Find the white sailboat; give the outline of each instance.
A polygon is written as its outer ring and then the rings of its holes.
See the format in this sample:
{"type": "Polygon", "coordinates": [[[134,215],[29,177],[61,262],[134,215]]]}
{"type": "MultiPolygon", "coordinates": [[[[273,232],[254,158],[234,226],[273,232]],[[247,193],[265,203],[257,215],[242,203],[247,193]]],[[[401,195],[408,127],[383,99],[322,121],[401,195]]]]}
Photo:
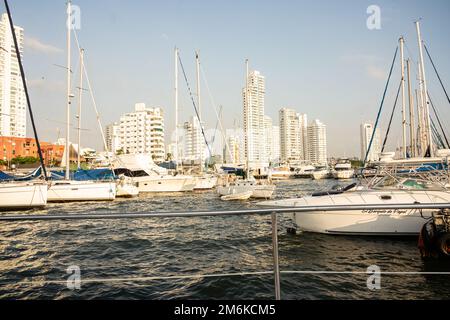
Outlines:
{"type": "MultiPolygon", "coordinates": [[[[302,231],[328,234],[343,235],[398,236],[418,235],[423,225],[431,216],[433,210],[386,210],[347,210],[328,212],[323,211],[299,212],[291,214],[291,218],[298,229],[302,231]]],[[[263,202],[258,205],[272,207],[294,207],[298,208],[310,206],[359,205],[365,206],[385,204],[423,204],[446,203],[450,202],[450,194],[440,185],[407,178],[398,182],[389,177],[385,177],[379,184],[368,190],[358,190],[339,193],[339,192],[327,194],[326,193],[294,199],[263,202]]]]}
{"type": "MultiPolygon", "coordinates": [[[[115,182],[74,181],[70,179],[70,144],[69,140],[70,134],[70,113],[71,99],[73,96],[71,92],[71,26],[67,25],[67,30],[67,113],[65,159],[66,168],[65,181],[51,181],[48,192],[48,202],[81,201],[93,201],[114,200],[116,196],[116,186],[115,182]]],[[[71,16],[72,12],[71,7],[71,1],[69,0],[67,6],[68,21],[72,21],[71,16]]],[[[82,82],[79,87],[82,88],[82,82]]]]}
{"type": "MultiPolygon", "coordinates": [[[[46,182],[14,182],[4,182],[0,184],[0,210],[9,210],[28,209],[44,207],[47,203],[47,189],[48,187],[46,182]]],[[[46,170],[45,169],[44,162],[36,128],[34,121],[33,113],[27,87],[21,55],[17,53],[17,60],[19,67],[21,79],[25,93],[26,101],[38,149],[38,153],[45,177],[46,170]]],[[[8,17],[9,29],[11,32],[16,52],[20,52],[20,49],[18,45],[17,36],[14,31],[14,25],[8,3],[6,0],[5,5],[8,17]]],[[[5,181],[11,178],[7,175],[4,175],[5,181]]],[[[4,174],[1,171],[0,175],[4,174]]]]}
{"type": "MultiPolygon", "coordinates": [[[[217,191],[219,195],[224,196],[236,194],[244,194],[252,190],[251,198],[266,199],[271,199],[277,187],[272,183],[270,179],[265,182],[261,181],[257,181],[250,173],[249,160],[247,156],[246,162],[246,166],[247,170],[246,175],[246,179],[242,180],[237,180],[233,182],[229,183],[225,183],[224,185],[218,187],[217,191]]],[[[250,91],[248,87],[249,81],[249,73],[248,60],[246,60],[246,94],[249,95],[250,91]]],[[[250,99],[246,98],[247,104],[250,99]]],[[[248,142],[245,147],[248,148],[248,142]]],[[[247,136],[248,138],[248,131],[247,136]]],[[[248,124],[248,118],[247,121],[248,124]]]]}
{"type": "Polygon", "coordinates": [[[28,209],[45,207],[47,203],[47,184],[45,183],[22,182],[18,183],[13,182],[9,183],[4,183],[0,184],[0,210],[11,210],[28,209]]]}

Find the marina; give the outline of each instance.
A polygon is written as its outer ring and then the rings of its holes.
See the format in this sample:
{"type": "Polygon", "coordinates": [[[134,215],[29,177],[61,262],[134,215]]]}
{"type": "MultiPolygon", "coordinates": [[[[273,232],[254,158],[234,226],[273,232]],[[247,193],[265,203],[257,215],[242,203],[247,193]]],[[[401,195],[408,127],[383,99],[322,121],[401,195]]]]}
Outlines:
{"type": "MultiPolygon", "coordinates": [[[[200,39],[184,29],[159,38],[149,35],[145,59],[139,49],[133,52],[140,57],[108,61],[118,69],[105,71],[104,61],[116,56],[116,49],[106,52],[92,37],[93,25],[81,29],[81,6],[70,0],[51,15],[67,22],[51,32],[65,42],[64,49],[32,39],[15,23],[16,15],[23,24],[23,6],[15,3],[13,11],[6,0],[0,25],[0,300],[98,300],[351,300],[376,299],[389,300],[450,299],[450,147],[447,122],[450,99],[446,89],[446,61],[434,21],[418,19],[384,33],[384,43],[371,54],[355,53],[360,43],[346,44],[327,68],[314,66],[313,59],[273,59],[290,65],[279,69],[248,48],[229,58],[202,40],[193,51],[191,45],[200,39]],[[38,67],[34,59],[29,72],[24,65],[25,57],[45,53],[46,59],[63,74],[56,76],[45,66],[39,81],[34,80],[38,67]],[[319,91],[316,77],[326,78],[338,73],[345,81],[335,80],[325,93],[319,91]],[[277,70],[288,70],[301,60],[302,69],[295,81],[277,70]],[[59,105],[57,112],[46,110],[47,102],[59,105]],[[43,87],[50,85],[51,93],[42,100],[43,87]],[[61,83],[59,87],[46,78],[51,74],[61,83]],[[352,94],[344,99],[337,98],[351,87],[352,94]],[[340,72],[330,65],[334,63],[344,68],[340,72]],[[128,85],[140,78],[140,85],[128,85]],[[400,31],[397,42],[391,40],[400,31]],[[117,71],[120,76],[107,78],[117,71]],[[44,119],[51,112],[54,119],[44,119]],[[56,122],[66,129],[55,128],[56,122]]],[[[197,309],[180,305],[174,314],[189,314],[197,309]]],[[[367,31],[382,30],[367,20],[367,31]]],[[[134,34],[128,47],[140,48],[134,34]]],[[[141,15],[134,6],[125,14],[141,15]]],[[[378,6],[371,5],[376,19],[378,6]]],[[[208,309],[199,309],[204,318],[208,309]]]]}

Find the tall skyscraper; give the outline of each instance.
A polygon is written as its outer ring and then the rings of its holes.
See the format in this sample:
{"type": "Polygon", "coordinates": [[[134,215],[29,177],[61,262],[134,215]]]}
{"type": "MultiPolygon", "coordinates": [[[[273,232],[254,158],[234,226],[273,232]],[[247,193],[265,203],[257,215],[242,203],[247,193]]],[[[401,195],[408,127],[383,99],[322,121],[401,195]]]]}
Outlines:
{"type": "Polygon", "coordinates": [[[280,129],[280,138],[281,160],[284,162],[295,162],[303,160],[306,160],[304,149],[304,135],[307,132],[303,129],[304,125],[303,121],[307,116],[300,116],[295,110],[287,108],[283,108],[279,111],[280,129]]]}
{"type": "MultiPolygon", "coordinates": [[[[8,17],[7,14],[3,14],[0,21],[0,136],[22,137],[26,137],[26,99],[19,67],[17,54],[15,48],[8,17]]],[[[24,30],[20,27],[14,26],[17,38],[21,56],[23,56],[24,30]]]]}
{"type": "MultiPolygon", "coordinates": [[[[366,154],[368,150],[373,133],[374,129],[373,125],[369,123],[363,123],[360,127],[361,149],[361,158],[363,161],[366,157],[366,154]]],[[[377,129],[372,143],[371,149],[367,157],[367,161],[378,161],[381,151],[381,136],[380,131],[381,130],[377,129]]]]}
{"type": "Polygon", "coordinates": [[[184,153],[183,160],[188,161],[194,161],[202,163],[206,160],[208,153],[207,147],[203,136],[201,126],[199,121],[196,116],[192,116],[189,122],[184,123],[184,153]]]}
{"type": "Polygon", "coordinates": [[[164,125],[164,119],[163,110],[160,108],[149,108],[143,103],[135,104],[135,110],[134,112],[123,115],[120,120],[120,143],[124,153],[135,154],[151,154],[155,162],[165,161],[164,125]]]}
{"type": "Polygon", "coordinates": [[[308,127],[308,142],[309,160],[314,164],[319,165],[323,165],[327,164],[327,147],[326,126],[319,120],[314,120],[308,127]]]}
{"type": "Polygon", "coordinates": [[[308,139],[308,124],[307,115],[305,114],[299,114],[298,117],[299,118],[300,134],[301,138],[300,139],[300,153],[304,155],[303,156],[301,160],[309,160],[308,139]]]}
{"type": "Polygon", "coordinates": [[[272,129],[272,142],[271,155],[270,160],[275,163],[279,163],[281,159],[280,160],[281,155],[280,150],[281,150],[280,141],[280,127],[278,126],[273,126],[272,129]]]}
{"type": "Polygon", "coordinates": [[[265,86],[265,78],[258,71],[254,71],[249,74],[247,88],[243,88],[243,102],[244,106],[243,110],[244,120],[245,146],[245,155],[248,159],[250,165],[256,167],[268,161],[264,144],[264,133],[265,129],[264,122],[265,86]]]}
{"type": "Polygon", "coordinates": [[[121,144],[120,131],[120,123],[116,122],[112,124],[111,124],[106,127],[106,135],[105,133],[106,144],[109,152],[111,152],[115,154],[122,148],[121,144]]]}

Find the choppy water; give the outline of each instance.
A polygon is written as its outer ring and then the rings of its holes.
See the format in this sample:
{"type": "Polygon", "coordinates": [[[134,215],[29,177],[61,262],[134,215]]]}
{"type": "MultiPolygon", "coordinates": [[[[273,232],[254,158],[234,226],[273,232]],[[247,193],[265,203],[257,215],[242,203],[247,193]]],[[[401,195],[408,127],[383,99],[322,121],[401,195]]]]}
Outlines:
{"type": "MultiPolygon", "coordinates": [[[[239,299],[273,299],[273,277],[269,275],[175,280],[159,280],[95,283],[82,283],[81,290],[70,291],[64,283],[50,284],[41,281],[55,280],[64,281],[68,278],[66,268],[73,265],[81,267],[82,279],[102,278],[107,279],[138,277],[268,271],[272,269],[271,232],[270,217],[249,216],[244,217],[189,218],[106,221],[0,223],[0,299],[239,299]]],[[[420,259],[416,239],[388,239],[334,236],[312,234],[288,235],[286,231],[289,221],[281,218],[280,227],[280,264],[282,270],[345,271],[365,271],[369,265],[378,265],[382,271],[450,272],[450,264],[442,262],[425,263],[420,259]]],[[[373,292],[366,288],[367,275],[362,274],[320,275],[316,274],[288,275],[282,274],[282,298],[287,299],[415,299],[450,298],[450,275],[382,275],[381,290],[373,292]]],[[[230,203],[220,201],[214,191],[179,195],[145,196],[132,200],[120,200],[110,203],[55,204],[34,214],[130,212],[255,208],[255,202],[230,203]]],[[[278,184],[277,198],[296,196],[301,192],[328,188],[332,181],[316,182],[297,180],[278,184]]]]}

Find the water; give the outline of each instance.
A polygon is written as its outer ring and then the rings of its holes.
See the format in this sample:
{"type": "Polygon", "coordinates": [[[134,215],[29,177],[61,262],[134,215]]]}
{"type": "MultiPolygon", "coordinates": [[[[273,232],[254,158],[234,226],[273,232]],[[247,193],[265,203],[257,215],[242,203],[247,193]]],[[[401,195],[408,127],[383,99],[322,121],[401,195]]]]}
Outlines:
{"type": "MultiPolygon", "coordinates": [[[[191,218],[103,221],[0,223],[0,299],[244,299],[273,299],[273,275],[173,280],[124,281],[100,283],[83,283],[80,291],[69,290],[64,283],[46,283],[42,280],[66,281],[68,266],[80,266],[83,279],[101,278],[106,279],[141,277],[266,271],[272,270],[271,231],[270,217],[247,216],[239,217],[191,218]]],[[[378,265],[382,271],[450,272],[450,265],[441,261],[425,263],[421,260],[417,247],[417,239],[387,239],[310,234],[290,235],[285,232],[290,220],[280,218],[280,270],[347,271],[365,271],[369,265],[378,265]]],[[[383,275],[379,292],[367,290],[367,276],[363,274],[319,275],[282,275],[281,283],[283,299],[450,299],[450,275],[383,275]]],[[[110,203],[53,204],[34,214],[172,211],[255,208],[255,202],[222,202],[213,191],[180,195],[144,196],[134,200],[120,200],[110,203]]],[[[294,197],[303,192],[328,188],[334,181],[313,182],[305,180],[296,180],[278,184],[277,198],[294,197]]]]}

